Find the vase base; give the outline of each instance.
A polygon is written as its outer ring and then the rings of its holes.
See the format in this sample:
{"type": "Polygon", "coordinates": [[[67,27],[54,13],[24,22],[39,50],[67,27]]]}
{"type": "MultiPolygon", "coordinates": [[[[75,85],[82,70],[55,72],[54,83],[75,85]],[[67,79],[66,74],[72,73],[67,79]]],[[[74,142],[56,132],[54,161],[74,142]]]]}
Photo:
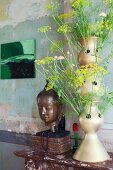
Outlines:
{"type": "Polygon", "coordinates": [[[106,151],[102,144],[99,140],[97,134],[93,133],[95,134],[87,134],[73,156],[73,159],[75,159],[79,161],[88,162],[102,162],[108,160],[109,160],[110,157],[106,151]]]}

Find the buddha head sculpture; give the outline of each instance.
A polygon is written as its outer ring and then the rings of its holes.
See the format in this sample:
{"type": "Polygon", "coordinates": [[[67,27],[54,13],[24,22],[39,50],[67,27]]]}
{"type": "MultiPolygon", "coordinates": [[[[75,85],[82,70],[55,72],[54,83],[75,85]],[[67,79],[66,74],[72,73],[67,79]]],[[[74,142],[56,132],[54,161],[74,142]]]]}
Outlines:
{"type": "Polygon", "coordinates": [[[55,129],[58,125],[61,119],[61,115],[62,105],[57,94],[54,90],[50,90],[48,91],[44,90],[40,92],[37,97],[37,103],[39,111],[40,118],[46,123],[44,124],[50,126],[52,132],[55,132],[55,129]]]}

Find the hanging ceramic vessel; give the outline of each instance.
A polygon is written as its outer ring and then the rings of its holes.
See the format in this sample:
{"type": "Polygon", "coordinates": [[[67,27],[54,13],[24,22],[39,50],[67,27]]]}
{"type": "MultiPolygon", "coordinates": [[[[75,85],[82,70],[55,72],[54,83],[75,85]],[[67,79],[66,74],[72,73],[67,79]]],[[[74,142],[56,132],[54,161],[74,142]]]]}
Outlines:
{"type": "Polygon", "coordinates": [[[90,37],[86,38],[79,38],[78,41],[79,42],[81,46],[81,50],[78,57],[78,62],[80,66],[83,65],[94,63],[95,63],[97,59],[96,52],[97,54],[96,46],[97,48],[97,43],[99,38],[97,37],[90,37]]]}

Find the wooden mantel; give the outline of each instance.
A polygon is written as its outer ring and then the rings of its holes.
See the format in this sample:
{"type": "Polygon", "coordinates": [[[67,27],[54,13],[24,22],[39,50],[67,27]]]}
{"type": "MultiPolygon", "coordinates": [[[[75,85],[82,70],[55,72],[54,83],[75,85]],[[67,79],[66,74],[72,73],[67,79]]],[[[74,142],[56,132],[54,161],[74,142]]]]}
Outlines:
{"type": "Polygon", "coordinates": [[[25,169],[28,170],[62,170],[75,170],[76,167],[76,170],[113,170],[113,153],[109,153],[110,157],[110,160],[104,162],[94,163],[88,163],[74,160],[72,157],[73,153],[73,151],[71,150],[68,152],[63,154],[57,155],[44,153],[33,151],[33,149],[29,149],[29,150],[16,151],[15,154],[16,156],[21,157],[25,159],[25,169]]]}

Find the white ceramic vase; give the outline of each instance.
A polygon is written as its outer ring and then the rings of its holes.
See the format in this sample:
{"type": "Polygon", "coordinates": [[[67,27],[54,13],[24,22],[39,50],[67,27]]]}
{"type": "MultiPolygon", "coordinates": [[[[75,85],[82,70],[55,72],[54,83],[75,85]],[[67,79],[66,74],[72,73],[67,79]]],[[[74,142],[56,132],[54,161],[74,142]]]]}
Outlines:
{"type": "Polygon", "coordinates": [[[85,136],[82,142],[77,150],[73,156],[73,158],[80,161],[89,162],[100,162],[105,161],[109,159],[109,156],[104,147],[100,141],[97,135],[97,132],[103,123],[104,122],[104,118],[103,116],[98,109],[98,104],[95,100],[94,104],[93,102],[91,107],[90,105],[85,108],[83,114],[82,112],[79,118],[80,126],[83,130],[85,132],[85,136]]]}
{"type": "MultiPolygon", "coordinates": [[[[100,112],[98,108],[98,101],[96,101],[96,98],[95,98],[92,103],[91,103],[86,106],[85,107],[83,113],[82,112],[79,118],[80,126],[85,133],[85,136],[83,140],[77,150],[73,156],[73,158],[80,161],[89,162],[101,162],[109,159],[109,156],[99,139],[97,135],[97,132],[103,123],[104,122],[104,118],[102,114],[100,112]]],[[[94,63],[97,61],[96,58],[96,47],[98,39],[98,37],[88,37],[90,38],[79,39],[79,43],[81,44],[82,48],[82,49],[78,57],[78,61],[80,65],[80,66],[88,64],[94,63]]],[[[86,79],[86,85],[83,85],[80,90],[83,97],[88,91],[90,93],[93,87],[93,94],[94,93],[99,93],[99,89],[101,89],[101,84],[96,79],[96,84],[97,84],[94,88],[92,82],[88,82],[86,79]]],[[[90,72],[90,68],[89,66],[89,70],[90,72]]]]}

